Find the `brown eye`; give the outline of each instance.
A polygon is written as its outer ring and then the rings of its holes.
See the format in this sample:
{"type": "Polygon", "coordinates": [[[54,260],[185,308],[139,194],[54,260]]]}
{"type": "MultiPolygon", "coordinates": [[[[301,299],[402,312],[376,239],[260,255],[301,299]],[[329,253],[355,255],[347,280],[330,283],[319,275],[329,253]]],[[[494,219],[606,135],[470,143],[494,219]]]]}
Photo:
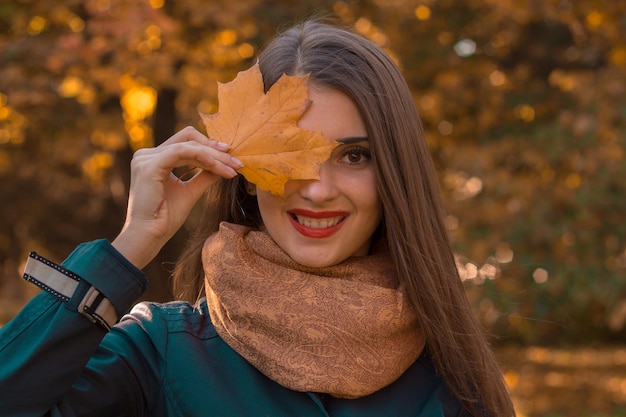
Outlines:
{"type": "Polygon", "coordinates": [[[359,153],[353,152],[348,154],[347,153],[347,158],[350,163],[356,163],[360,162],[363,157],[363,155],[359,153]]]}
{"type": "Polygon", "coordinates": [[[355,148],[347,150],[342,154],[341,161],[350,165],[357,166],[367,163],[371,159],[371,155],[368,149],[361,148],[355,148]]]}

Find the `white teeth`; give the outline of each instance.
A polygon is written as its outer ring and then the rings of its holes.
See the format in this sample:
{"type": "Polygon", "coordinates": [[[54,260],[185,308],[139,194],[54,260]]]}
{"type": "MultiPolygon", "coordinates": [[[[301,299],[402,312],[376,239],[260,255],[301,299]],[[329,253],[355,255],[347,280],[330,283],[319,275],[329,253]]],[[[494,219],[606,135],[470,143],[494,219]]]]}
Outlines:
{"type": "Polygon", "coordinates": [[[320,219],[297,216],[296,217],[299,223],[307,227],[314,228],[326,228],[334,226],[344,219],[342,215],[337,217],[320,219]]]}

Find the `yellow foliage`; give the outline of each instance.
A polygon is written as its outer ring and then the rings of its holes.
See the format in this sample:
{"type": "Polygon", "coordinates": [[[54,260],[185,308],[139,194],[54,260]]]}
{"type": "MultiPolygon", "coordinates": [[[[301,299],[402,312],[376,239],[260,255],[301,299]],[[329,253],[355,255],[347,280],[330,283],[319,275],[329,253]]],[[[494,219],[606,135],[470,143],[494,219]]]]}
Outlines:
{"type": "Polygon", "coordinates": [[[140,122],[128,122],[124,125],[129,136],[131,148],[135,150],[142,148],[154,146],[152,134],[152,130],[149,126],[144,123],[140,122]]]}
{"type": "Polygon", "coordinates": [[[592,28],[596,28],[602,25],[605,19],[604,18],[603,14],[597,11],[591,11],[590,13],[586,15],[585,21],[588,27],[592,28]]]}
{"type": "Polygon", "coordinates": [[[25,139],[24,134],[25,122],[26,120],[24,116],[7,105],[7,98],[5,94],[0,93],[0,144],[6,144],[19,145],[23,143],[25,139]]]}
{"type": "Polygon", "coordinates": [[[82,167],[84,175],[90,180],[95,182],[99,182],[103,180],[105,172],[113,165],[114,159],[112,155],[108,152],[97,152],[89,157],[82,163],[82,167]]]}
{"type": "Polygon", "coordinates": [[[516,117],[526,122],[530,122],[534,120],[535,116],[535,110],[532,106],[525,104],[523,105],[519,105],[515,107],[514,112],[516,117]]]}
{"type": "Polygon", "coordinates": [[[141,120],[151,115],[154,110],[156,103],[156,91],[151,87],[133,83],[123,92],[121,99],[121,104],[127,118],[133,120],[141,120]]]}
{"type": "Polygon", "coordinates": [[[254,47],[249,43],[242,43],[237,49],[237,50],[239,54],[242,59],[246,59],[251,57],[254,55],[255,51],[254,47]]]}
{"type": "Polygon", "coordinates": [[[428,20],[431,16],[431,10],[428,6],[422,5],[421,5],[416,8],[415,7],[414,13],[418,20],[428,20]]]}
{"type": "Polygon", "coordinates": [[[47,24],[47,20],[44,18],[40,16],[34,16],[30,21],[28,25],[27,30],[29,35],[36,35],[42,32],[46,28],[47,24]]]}
{"type": "Polygon", "coordinates": [[[510,389],[514,389],[518,384],[519,380],[519,373],[518,373],[514,371],[509,371],[504,374],[505,381],[510,389]]]}
{"type": "Polygon", "coordinates": [[[122,106],[127,116],[132,120],[141,120],[146,118],[152,114],[156,105],[156,92],[153,88],[146,86],[138,86],[129,89],[123,93],[121,100],[122,106]]]}
{"type": "Polygon", "coordinates": [[[350,8],[348,4],[346,2],[342,1],[336,1],[333,5],[333,12],[339,16],[347,16],[350,12],[350,8]]]}
{"type": "Polygon", "coordinates": [[[81,32],[84,30],[85,26],[85,21],[79,17],[74,15],[67,23],[70,28],[73,32],[81,32]]]}
{"type": "Polygon", "coordinates": [[[609,58],[611,62],[615,65],[619,66],[626,67],[626,47],[625,45],[621,45],[619,46],[614,48],[609,54],[609,58]]]}
{"type": "Polygon", "coordinates": [[[229,46],[234,44],[237,40],[238,37],[236,32],[234,30],[228,29],[227,30],[223,30],[218,33],[216,37],[217,41],[221,44],[225,46],[229,46]]]}
{"type": "Polygon", "coordinates": [[[120,78],[120,85],[123,90],[120,102],[123,109],[123,115],[125,122],[125,128],[129,136],[131,148],[135,150],[140,148],[153,146],[152,130],[144,121],[152,115],[155,109],[157,100],[157,93],[155,89],[145,84],[143,80],[139,79],[137,80],[128,75],[126,75],[120,78]]]}
{"type": "Polygon", "coordinates": [[[581,176],[579,174],[575,173],[570,173],[566,178],[566,186],[571,189],[575,189],[580,187],[582,180],[581,176]]]}
{"type": "Polygon", "coordinates": [[[124,140],[121,135],[116,132],[111,132],[99,130],[94,130],[91,135],[91,143],[95,146],[99,147],[106,150],[114,151],[122,149],[126,144],[124,140]]]}

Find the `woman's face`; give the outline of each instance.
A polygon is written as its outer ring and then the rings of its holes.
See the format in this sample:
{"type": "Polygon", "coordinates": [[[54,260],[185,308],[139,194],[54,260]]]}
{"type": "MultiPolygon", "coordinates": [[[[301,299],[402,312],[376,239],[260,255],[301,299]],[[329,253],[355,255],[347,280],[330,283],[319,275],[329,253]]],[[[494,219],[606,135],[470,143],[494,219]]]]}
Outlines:
{"type": "Polygon", "coordinates": [[[372,237],[382,218],[382,207],[377,190],[374,170],[372,164],[365,125],[355,105],[349,97],[337,90],[309,88],[309,97],[312,103],[298,123],[299,128],[321,132],[330,139],[340,143],[333,151],[329,159],[321,166],[319,180],[291,180],[286,183],[284,199],[257,188],[258,203],[264,224],[269,234],[290,257],[300,264],[313,267],[322,267],[337,264],[351,256],[362,256],[368,254],[372,237]]]}

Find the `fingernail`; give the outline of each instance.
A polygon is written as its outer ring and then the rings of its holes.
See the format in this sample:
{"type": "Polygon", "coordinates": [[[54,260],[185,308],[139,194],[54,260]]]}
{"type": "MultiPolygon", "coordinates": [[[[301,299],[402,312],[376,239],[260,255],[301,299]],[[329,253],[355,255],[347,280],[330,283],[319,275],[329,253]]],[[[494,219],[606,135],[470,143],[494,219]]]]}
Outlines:
{"type": "Polygon", "coordinates": [[[222,142],[216,142],[216,145],[220,148],[225,150],[229,150],[230,148],[231,147],[227,144],[222,142]]]}
{"type": "Polygon", "coordinates": [[[243,168],[245,165],[238,159],[234,157],[231,157],[231,160],[234,165],[239,169],[239,168],[243,168]]]}

